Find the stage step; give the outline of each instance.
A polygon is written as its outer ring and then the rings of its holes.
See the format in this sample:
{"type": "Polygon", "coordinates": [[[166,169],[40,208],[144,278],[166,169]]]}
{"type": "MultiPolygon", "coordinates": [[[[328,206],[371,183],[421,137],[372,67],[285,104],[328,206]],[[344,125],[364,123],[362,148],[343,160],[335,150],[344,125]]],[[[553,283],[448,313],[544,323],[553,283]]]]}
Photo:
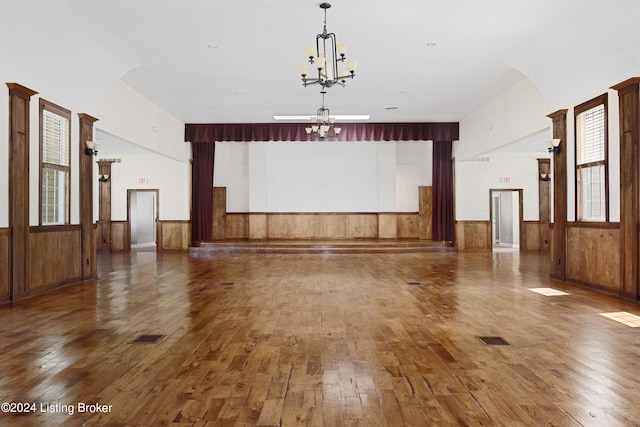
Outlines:
{"type": "Polygon", "coordinates": [[[290,254],[306,253],[311,254],[343,254],[366,253],[411,253],[434,252],[456,252],[456,247],[446,242],[434,242],[426,240],[385,240],[300,240],[241,240],[209,242],[202,242],[197,246],[189,247],[189,253],[194,254],[219,253],[290,254]]]}

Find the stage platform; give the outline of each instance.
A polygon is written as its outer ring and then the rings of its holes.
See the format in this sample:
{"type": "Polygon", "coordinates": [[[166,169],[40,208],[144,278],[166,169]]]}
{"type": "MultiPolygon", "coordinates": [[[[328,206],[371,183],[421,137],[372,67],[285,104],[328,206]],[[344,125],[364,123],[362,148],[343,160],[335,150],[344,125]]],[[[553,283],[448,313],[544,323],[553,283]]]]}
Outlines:
{"type": "Polygon", "coordinates": [[[282,254],[344,254],[367,253],[411,253],[434,252],[457,252],[456,246],[448,242],[434,242],[430,240],[397,239],[358,239],[356,240],[229,240],[210,242],[201,242],[197,245],[189,248],[189,254],[225,253],[282,254]]]}

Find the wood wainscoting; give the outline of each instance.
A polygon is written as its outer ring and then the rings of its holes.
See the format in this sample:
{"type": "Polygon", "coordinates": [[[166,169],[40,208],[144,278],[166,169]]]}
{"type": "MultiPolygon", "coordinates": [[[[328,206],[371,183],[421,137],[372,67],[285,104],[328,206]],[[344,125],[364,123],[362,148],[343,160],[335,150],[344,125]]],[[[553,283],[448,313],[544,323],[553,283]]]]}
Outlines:
{"type": "Polygon", "coordinates": [[[455,228],[455,234],[458,250],[463,251],[491,251],[492,247],[491,240],[491,221],[475,220],[456,221],[455,228]]]}
{"type": "MultiPolygon", "coordinates": [[[[190,221],[186,220],[158,220],[157,250],[187,250],[190,242],[190,221]]],[[[111,221],[111,237],[112,241],[111,246],[111,251],[129,251],[131,248],[130,239],[128,235],[128,230],[129,226],[127,221],[111,221]]]]}
{"type": "Polygon", "coordinates": [[[620,236],[620,223],[599,223],[595,224],[575,222],[567,222],[567,241],[566,280],[621,295],[623,291],[621,287],[620,236]]]}
{"type": "Polygon", "coordinates": [[[537,252],[535,251],[545,252],[549,251],[550,243],[550,234],[549,223],[544,223],[537,221],[524,221],[524,237],[522,240],[524,244],[521,244],[521,248],[526,251],[537,252]]]}
{"type": "Polygon", "coordinates": [[[185,250],[189,248],[191,230],[190,229],[190,223],[188,220],[180,221],[173,221],[163,220],[159,222],[158,249],[159,251],[166,250],[185,250]]]}
{"type": "Polygon", "coordinates": [[[400,239],[417,239],[419,235],[419,216],[416,211],[406,213],[226,213],[224,223],[227,239],[375,239],[379,238],[400,239]]]}
{"type": "Polygon", "coordinates": [[[26,289],[29,297],[63,285],[82,281],[82,256],[81,229],[79,225],[65,226],[31,227],[28,241],[27,278],[26,289]]]}
{"type": "Polygon", "coordinates": [[[111,221],[110,227],[111,229],[111,251],[124,251],[130,249],[130,243],[128,240],[128,236],[127,232],[128,228],[128,224],[127,221],[111,221]]]}
{"type": "Polygon", "coordinates": [[[9,252],[10,232],[10,228],[0,228],[0,303],[9,301],[10,296],[9,291],[9,261],[10,257],[9,252]]]}

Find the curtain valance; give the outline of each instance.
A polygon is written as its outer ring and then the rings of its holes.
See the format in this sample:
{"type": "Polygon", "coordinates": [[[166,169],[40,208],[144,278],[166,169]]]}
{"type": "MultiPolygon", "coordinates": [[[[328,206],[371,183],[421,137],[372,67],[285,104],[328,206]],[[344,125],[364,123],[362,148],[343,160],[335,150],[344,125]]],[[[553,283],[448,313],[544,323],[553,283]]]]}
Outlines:
{"type": "MultiPolygon", "coordinates": [[[[331,140],[349,141],[454,141],[459,139],[459,122],[438,122],[436,123],[340,123],[339,126],[342,130],[338,138],[331,140]]],[[[306,141],[310,138],[305,134],[305,124],[277,123],[257,123],[253,124],[185,124],[185,141],[194,143],[230,141],[240,142],[263,141],[306,141]]]]}

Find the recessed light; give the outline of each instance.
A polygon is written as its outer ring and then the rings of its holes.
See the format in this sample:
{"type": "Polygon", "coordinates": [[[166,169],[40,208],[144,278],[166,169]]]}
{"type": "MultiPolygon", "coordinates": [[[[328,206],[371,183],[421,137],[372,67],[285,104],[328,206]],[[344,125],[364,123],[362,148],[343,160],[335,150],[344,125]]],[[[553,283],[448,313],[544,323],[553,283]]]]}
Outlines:
{"type": "Polygon", "coordinates": [[[429,47],[433,47],[437,46],[437,43],[431,42],[430,42],[425,46],[429,47]]]}
{"type": "Polygon", "coordinates": [[[213,49],[217,49],[218,47],[218,45],[214,44],[210,44],[209,43],[208,48],[213,49]]]}

